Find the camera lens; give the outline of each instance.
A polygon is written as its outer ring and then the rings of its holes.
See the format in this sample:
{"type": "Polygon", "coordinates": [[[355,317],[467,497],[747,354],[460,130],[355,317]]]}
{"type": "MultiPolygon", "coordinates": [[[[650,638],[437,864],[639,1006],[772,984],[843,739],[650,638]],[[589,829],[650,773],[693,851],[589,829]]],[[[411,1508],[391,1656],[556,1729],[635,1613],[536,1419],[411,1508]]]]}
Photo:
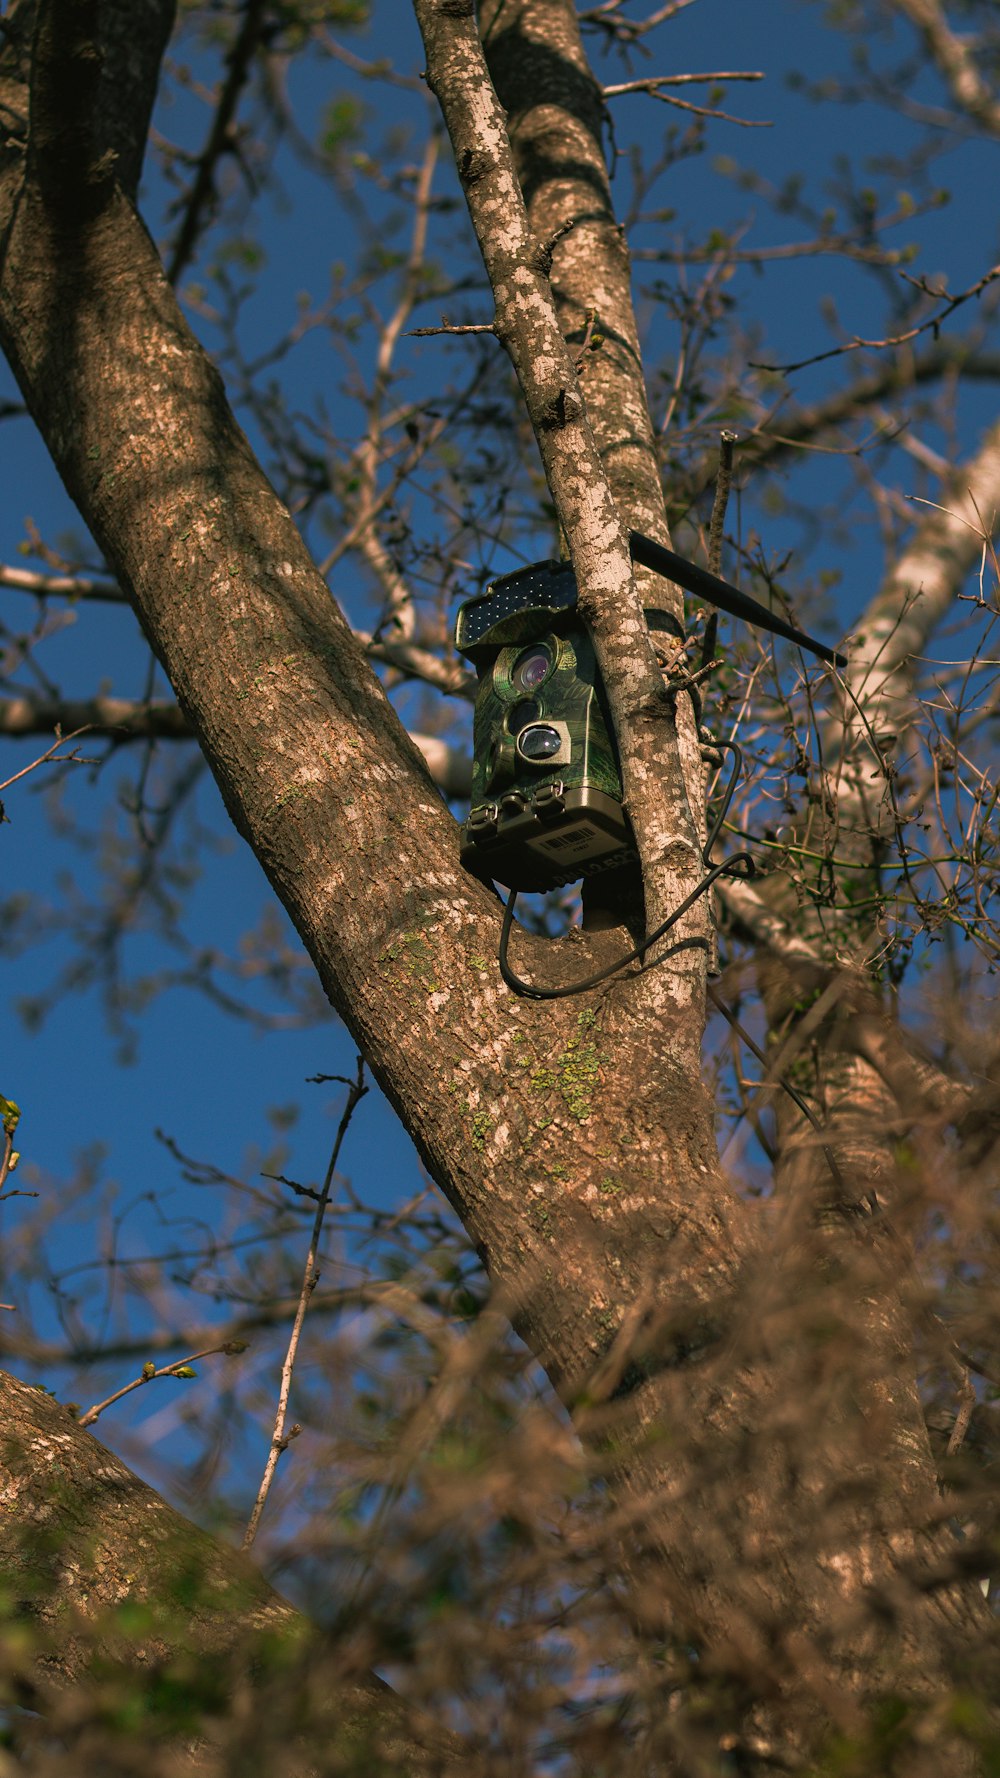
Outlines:
{"type": "Polygon", "coordinates": [[[559,752],[562,744],[562,737],[555,728],[546,724],[535,724],[524,729],[518,737],[517,748],[522,757],[531,762],[543,762],[559,752]]]}
{"type": "Polygon", "coordinates": [[[552,664],[552,658],[549,649],[539,644],[523,652],[515,661],[511,674],[512,683],[517,689],[530,692],[538,687],[546,677],[552,664]]]}
{"type": "Polygon", "coordinates": [[[535,700],[527,699],[521,699],[512,707],[507,716],[507,728],[510,733],[516,735],[529,724],[538,720],[541,714],[541,707],[535,700]]]}

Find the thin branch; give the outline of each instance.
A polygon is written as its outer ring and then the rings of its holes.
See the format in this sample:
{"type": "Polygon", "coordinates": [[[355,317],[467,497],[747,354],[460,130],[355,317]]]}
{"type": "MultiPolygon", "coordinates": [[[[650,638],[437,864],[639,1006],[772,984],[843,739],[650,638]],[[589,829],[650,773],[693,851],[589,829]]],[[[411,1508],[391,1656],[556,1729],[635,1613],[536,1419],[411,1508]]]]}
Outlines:
{"type": "Polygon", "coordinates": [[[719,458],[714,499],[709,529],[708,565],[711,572],[716,575],[721,575],[721,558],[725,518],[732,481],[734,448],[738,435],[728,429],[720,432],[719,458]]]}
{"type": "Polygon", "coordinates": [[[637,81],[621,88],[605,88],[605,96],[616,96],[620,92],[645,92],[653,99],[697,115],[727,121],[743,127],[758,128],[773,128],[771,120],[753,120],[744,118],[715,107],[700,105],[680,98],[674,94],[658,90],[658,83],[637,81]]]}
{"type": "Polygon", "coordinates": [[[88,725],[84,725],[64,737],[60,732],[50,747],[29,764],[0,784],[1,792],[42,765],[49,762],[60,763],[93,763],[79,760],[79,749],[75,749],[69,754],[60,755],[58,749],[76,739],[79,735],[88,731],[88,725]]]}
{"type": "Polygon", "coordinates": [[[647,91],[666,86],[739,80],[744,81],[758,81],[764,77],[762,71],[722,71],[713,73],[688,73],[651,77],[630,82],[606,86],[602,89],[604,98],[640,91],[647,91]]]}
{"type": "Polygon", "coordinates": [[[249,1549],[254,1541],[280,1456],[300,1429],[296,1424],[286,1434],[287,1410],[293,1372],[306,1311],[320,1276],[316,1268],[321,1232],[342,1144],[357,1105],[368,1090],[364,1082],[364,1060],[359,1054],[355,1080],[349,1083],[348,1097],[338,1128],[315,1214],[298,1303],[281,1376],[277,1409],[271,1443],[258,1493],[243,1540],[243,1549],[249,1549]]]}
{"type": "Polygon", "coordinates": [[[624,45],[634,44],[644,35],[695,3],[695,0],[669,0],[641,21],[619,16],[622,0],[603,0],[603,3],[586,10],[579,15],[580,24],[603,30],[612,41],[624,45]]]}
{"type": "Polygon", "coordinates": [[[183,1380],[194,1375],[191,1369],[194,1363],[216,1354],[236,1355],[246,1350],[246,1342],[236,1340],[209,1347],[191,1354],[168,1365],[157,1368],[151,1361],[144,1365],[140,1375],[99,1403],[94,1405],[79,1417],[79,1426],[86,1427],[93,1424],[105,1410],[135,1390],[166,1376],[183,1380]]]}
{"type": "Polygon", "coordinates": [[[483,324],[469,324],[463,325],[451,324],[443,317],[440,325],[409,330],[404,337],[415,338],[449,334],[455,335],[476,334],[497,334],[495,323],[483,324]]]}
{"type": "Polygon", "coordinates": [[[265,12],[264,0],[247,0],[241,27],[227,58],[228,72],[219,95],[207,141],[198,162],[197,172],[185,206],[183,218],[168,264],[167,277],[174,284],[191,259],[215,196],[215,171],[221,156],[231,149],[234,141],[233,122],[239,98],[249,76],[252,60],[259,43],[265,12]]]}
{"type": "Polygon", "coordinates": [[[400,75],[388,60],[367,61],[353,53],[335,39],[325,27],[320,29],[319,40],[330,55],[363,78],[380,81],[406,90],[420,92],[425,90],[422,77],[400,75]]]}
{"type": "MultiPolygon", "coordinates": [[[[383,543],[373,519],[378,502],[378,474],[383,459],[386,422],[384,409],[395,349],[405,321],[409,318],[418,299],[425,260],[428,221],[439,146],[438,131],[430,131],[416,185],[410,250],[396,308],[380,329],[373,386],[368,404],[366,432],[354,454],[360,485],[354,526],[358,548],[385,592],[388,608],[383,627],[391,625],[394,639],[409,642],[414,637],[415,611],[410,587],[383,543]]],[[[445,423],[440,415],[435,425],[439,431],[445,423]]]]}
{"type": "MultiPolygon", "coordinates": [[[[51,759],[62,764],[76,759],[76,753],[59,755],[57,750],[84,733],[125,744],[139,740],[191,741],[193,734],[179,705],[108,698],[80,702],[23,698],[0,701],[0,736],[23,737],[52,733],[73,721],[78,723],[71,734],[59,735],[48,750],[0,785],[0,791],[51,759]]],[[[433,778],[446,797],[466,797],[471,787],[471,765],[467,748],[450,745],[438,737],[415,732],[410,737],[424,757],[433,778]]],[[[441,689],[465,697],[468,693],[466,673],[452,673],[445,663],[436,663],[440,672],[433,682],[441,689]]],[[[369,652],[400,667],[400,657],[413,651],[372,645],[369,652]]]]}
{"type": "MultiPolygon", "coordinates": [[[[924,347],[919,355],[908,352],[895,359],[882,362],[874,372],[864,374],[814,403],[788,411],[786,396],[772,406],[741,439],[742,454],[752,453],[754,465],[779,459],[792,449],[816,448],[815,437],[828,429],[845,425],[886,397],[910,391],[942,377],[959,373],[968,380],[1000,381],[1000,353],[977,351],[962,340],[945,338],[924,347]],[[785,412],[780,432],[771,424],[785,412]]],[[[708,452],[693,465],[688,478],[690,488],[702,491],[714,473],[714,465],[708,452]]]]}
{"type": "Polygon", "coordinates": [[[966,290],[944,301],[944,293],[928,291],[935,299],[943,302],[942,308],[923,322],[900,334],[879,339],[856,336],[840,345],[797,362],[781,365],[770,364],[760,361],[749,361],[752,368],[785,375],[851,352],[863,349],[887,349],[903,345],[930,330],[936,339],[942,325],[957,309],[980,293],[1000,277],[1000,265],[996,265],[966,290]]]}

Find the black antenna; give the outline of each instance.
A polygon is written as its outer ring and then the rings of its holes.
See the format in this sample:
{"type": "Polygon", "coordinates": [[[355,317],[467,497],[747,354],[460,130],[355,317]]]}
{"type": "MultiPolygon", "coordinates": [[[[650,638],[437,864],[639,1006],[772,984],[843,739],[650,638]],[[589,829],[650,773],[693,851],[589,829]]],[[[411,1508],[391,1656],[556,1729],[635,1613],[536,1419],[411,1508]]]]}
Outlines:
{"type": "Polygon", "coordinates": [[[630,530],[629,543],[632,559],[662,576],[675,582],[691,594],[752,625],[763,628],[800,646],[837,668],[846,668],[847,658],[788,624],[757,601],[712,573],[686,560],[642,533],[630,530]]]}

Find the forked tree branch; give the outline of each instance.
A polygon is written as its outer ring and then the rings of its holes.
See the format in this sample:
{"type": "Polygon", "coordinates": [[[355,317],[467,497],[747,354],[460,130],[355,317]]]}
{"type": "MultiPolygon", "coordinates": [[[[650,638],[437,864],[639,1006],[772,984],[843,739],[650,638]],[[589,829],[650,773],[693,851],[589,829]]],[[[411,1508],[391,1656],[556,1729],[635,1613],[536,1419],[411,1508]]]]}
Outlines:
{"type": "MultiPolygon", "coordinates": [[[[1000,504],[1000,425],[999,421],[986,431],[978,451],[954,471],[933,507],[915,507],[921,518],[908,542],[856,624],[848,679],[857,707],[847,702],[840,715],[827,723],[826,746],[834,756],[843,750],[845,734],[859,736],[903,735],[913,719],[913,699],[922,657],[936,628],[952,609],[968,576],[979,562],[990,580],[997,578],[992,546],[1000,504]]],[[[868,773],[879,749],[869,741],[864,747],[868,773]]]]}
{"type": "MultiPolygon", "coordinates": [[[[832,1697],[846,1733],[891,1684],[944,1705],[951,1669],[986,1617],[979,1595],[921,1596],[911,1551],[950,1551],[914,1388],[897,1371],[907,1318],[896,1314],[877,1256],[858,1246],[862,1279],[834,1277],[824,1249],[761,1264],[752,1296],[742,1288],[757,1266],[761,1221],[721,1180],[697,1064],[702,1008],[665,969],[618,982],[599,999],[537,1008],[505,992],[488,957],[499,926],[493,899],[459,872],[452,825],[291,523],[261,472],[129,206],[113,193],[96,230],[72,216],[57,229],[22,202],[19,166],[0,160],[0,214],[11,221],[0,287],[0,335],[66,483],[136,607],[206,753],[239,830],[252,845],[311,953],[321,979],[488,1264],[523,1333],[589,1441],[591,1463],[616,1485],[620,1528],[636,1556],[629,1603],[657,1640],[702,1673],[773,1763],[805,1767],[832,1697]],[[51,353],[73,318],[73,363],[54,376],[51,353]],[[620,1399],[588,1401],[588,1380],[606,1381],[612,1363],[620,1399]],[[819,1408],[787,1445],[790,1401],[819,1408]],[[810,1339],[793,1339],[807,1297],[810,1339]],[[871,1455],[872,1433],[885,1444],[884,1471],[871,1455]]],[[[457,153],[544,454],[552,474],[628,752],[629,794],[643,830],[648,882],[670,910],[672,881],[685,875],[669,844],[698,853],[623,535],[551,309],[544,267],[524,220],[495,98],[484,76],[470,5],[417,2],[432,31],[440,90],[453,105],[457,153]]],[[[585,941],[543,949],[547,970],[578,978],[585,941]]],[[[125,1548],[149,1535],[140,1510],[138,1533],[120,1513],[114,1526],[125,1548]]],[[[101,1472],[99,1505],[127,1486],[115,1470],[101,1472]]]]}
{"type": "Polygon", "coordinates": [[[996,93],[983,77],[976,56],[975,39],[952,30],[940,0],[891,0],[891,5],[913,25],[945,82],[956,105],[968,116],[985,127],[990,133],[1000,136],[1000,103],[996,93]]]}

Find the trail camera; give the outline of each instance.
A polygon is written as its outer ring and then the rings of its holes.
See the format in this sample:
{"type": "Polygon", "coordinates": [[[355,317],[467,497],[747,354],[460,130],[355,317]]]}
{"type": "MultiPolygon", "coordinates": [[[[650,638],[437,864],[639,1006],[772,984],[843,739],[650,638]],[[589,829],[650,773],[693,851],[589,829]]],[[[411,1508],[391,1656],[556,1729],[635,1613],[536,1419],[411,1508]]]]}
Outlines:
{"type": "MultiPolygon", "coordinates": [[[[491,581],[484,594],[464,601],[456,617],[456,648],[475,664],[480,680],[475,707],[472,806],[460,839],[464,867],[485,881],[496,880],[515,890],[546,890],[632,862],[637,856],[622,796],[617,747],[589,632],[577,611],[577,585],[569,564],[549,560],[491,581]]],[[[714,574],[691,563],[640,532],[631,531],[628,540],[633,559],[731,615],[788,640],[839,668],[847,666],[846,657],[812,638],[714,574]]],[[[667,613],[647,609],[649,628],[673,630],[667,613]]]]}
{"type": "Polygon", "coordinates": [[[474,717],[474,751],[471,809],[461,835],[461,864],[475,875],[520,890],[547,890],[635,860],[633,835],[624,808],[614,733],[590,635],[577,610],[577,585],[569,564],[550,560],[491,581],[484,594],[464,601],[456,618],[456,648],[474,663],[480,678],[474,717]]]}

